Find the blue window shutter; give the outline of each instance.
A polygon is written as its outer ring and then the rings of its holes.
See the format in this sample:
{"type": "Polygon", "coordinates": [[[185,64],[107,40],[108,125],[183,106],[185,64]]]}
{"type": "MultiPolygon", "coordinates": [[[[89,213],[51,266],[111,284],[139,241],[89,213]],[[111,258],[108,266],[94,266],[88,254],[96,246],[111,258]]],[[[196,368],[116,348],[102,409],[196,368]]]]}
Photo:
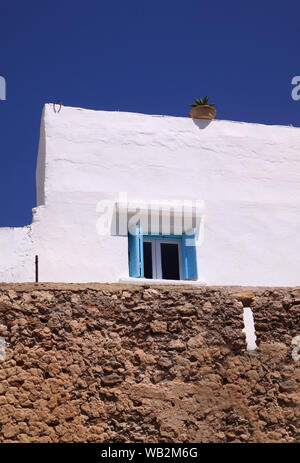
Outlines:
{"type": "Polygon", "coordinates": [[[141,228],[139,225],[135,225],[134,230],[135,228],[135,234],[129,232],[129,273],[130,277],[138,278],[144,276],[143,248],[143,237],[141,228]]]}
{"type": "Polygon", "coordinates": [[[144,260],[143,243],[143,231],[141,226],[139,226],[139,239],[140,257],[140,277],[144,277],[144,260]]]}
{"type": "Polygon", "coordinates": [[[193,229],[187,234],[183,235],[182,240],[182,252],[183,272],[185,280],[196,280],[198,276],[197,266],[196,243],[196,239],[195,230],[193,229]]]}

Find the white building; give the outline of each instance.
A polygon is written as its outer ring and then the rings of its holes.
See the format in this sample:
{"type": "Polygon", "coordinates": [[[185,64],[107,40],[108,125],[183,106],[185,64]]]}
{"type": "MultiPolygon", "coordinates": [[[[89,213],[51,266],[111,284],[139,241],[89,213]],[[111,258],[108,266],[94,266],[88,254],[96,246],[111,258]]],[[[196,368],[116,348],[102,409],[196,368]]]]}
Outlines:
{"type": "Polygon", "coordinates": [[[142,281],[144,276],[160,279],[185,279],[212,285],[275,285],[281,286],[300,285],[300,128],[273,126],[217,120],[209,122],[188,118],[87,110],[67,107],[55,112],[52,104],[46,104],[42,116],[37,171],[37,206],[33,211],[33,224],[22,228],[0,228],[0,281],[7,282],[35,281],[35,255],[39,257],[39,281],[64,282],[117,282],[137,278],[142,281]],[[128,220],[132,217],[129,227],[138,232],[137,236],[128,235],[128,220]]]}

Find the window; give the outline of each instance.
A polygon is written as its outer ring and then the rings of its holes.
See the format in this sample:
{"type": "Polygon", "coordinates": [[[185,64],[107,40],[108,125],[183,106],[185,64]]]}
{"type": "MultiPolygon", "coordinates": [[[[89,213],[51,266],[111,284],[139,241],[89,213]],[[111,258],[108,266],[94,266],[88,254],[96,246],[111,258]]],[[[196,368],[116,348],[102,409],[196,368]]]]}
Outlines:
{"type": "Polygon", "coordinates": [[[182,279],[181,274],[182,265],[181,264],[181,240],[171,240],[155,238],[148,238],[144,237],[143,241],[144,263],[144,278],[165,279],[171,279],[178,280],[182,279]]]}
{"type": "Polygon", "coordinates": [[[166,236],[160,235],[143,235],[140,227],[136,225],[129,235],[129,276],[138,278],[142,277],[150,279],[185,280],[197,280],[197,264],[195,238],[195,232],[193,229],[190,233],[180,236],[170,235],[166,236]]]}

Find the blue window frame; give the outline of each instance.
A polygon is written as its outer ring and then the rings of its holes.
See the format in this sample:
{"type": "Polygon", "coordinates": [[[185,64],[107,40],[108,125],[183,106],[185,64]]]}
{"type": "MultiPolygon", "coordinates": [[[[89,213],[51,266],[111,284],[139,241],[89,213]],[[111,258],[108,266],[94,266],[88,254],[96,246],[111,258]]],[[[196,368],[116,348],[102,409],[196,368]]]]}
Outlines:
{"type": "Polygon", "coordinates": [[[128,234],[129,244],[129,273],[130,277],[140,278],[144,277],[144,255],[143,246],[144,240],[149,241],[156,240],[169,242],[170,240],[174,240],[174,242],[180,243],[179,249],[180,255],[179,263],[180,267],[180,279],[189,280],[196,280],[198,276],[197,266],[196,245],[196,237],[194,228],[189,233],[182,235],[143,235],[142,229],[139,225],[135,225],[128,234]]]}

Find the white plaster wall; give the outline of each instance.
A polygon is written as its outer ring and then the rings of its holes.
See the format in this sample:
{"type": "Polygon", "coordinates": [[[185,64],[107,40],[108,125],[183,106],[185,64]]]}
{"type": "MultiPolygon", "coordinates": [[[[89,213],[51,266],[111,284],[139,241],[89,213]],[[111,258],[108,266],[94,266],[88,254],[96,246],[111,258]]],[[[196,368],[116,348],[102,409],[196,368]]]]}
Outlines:
{"type": "MultiPolygon", "coordinates": [[[[291,205],[282,203],[246,203],[242,201],[220,201],[205,201],[205,211],[204,240],[197,250],[199,280],[213,285],[269,285],[280,286],[299,285],[300,256],[299,258],[300,203],[291,205]]],[[[99,216],[92,206],[83,206],[75,203],[66,209],[57,207],[38,208],[38,214],[33,225],[33,237],[39,259],[41,281],[89,282],[100,281],[117,281],[128,277],[128,237],[110,236],[102,237],[97,234],[96,223],[99,216]]]]}
{"type": "Polygon", "coordinates": [[[38,153],[37,165],[36,170],[36,188],[37,206],[43,205],[45,202],[45,190],[44,185],[45,187],[46,165],[46,151],[45,128],[45,116],[44,118],[45,111],[44,107],[42,114],[41,122],[40,127],[40,135],[38,153]]]}
{"type": "Polygon", "coordinates": [[[134,197],[151,198],[179,197],[208,199],[289,201],[299,197],[300,173],[300,128],[272,126],[217,120],[210,122],[193,120],[186,117],[154,116],[129,113],[95,111],[64,107],[59,113],[54,113],[52,105],[46,105],[45,109],[47,174],[45,188],[47,200],[52,201],[62,192],[90,193],[95,192],[110,192],[125,191],[134,197]]]}
{"type": "Polygon", "coordinates": [[[220,285],[241,285],[292,286],[300,284],[300,238],[299,234],[300,226],[300,201],[291,203],[273,202],[220,201],[207,201],[205,211],[204,239],[203,243],[197,250],[199,278],[211,284],[220,285]]]}
{"type": "Polygon", "coordinates": [[[0,282],[27,282],[34,281],[35,277],[35,256],[31,234],[31,226],[27,226],[23,228],[0,228],[0,282]]]}
{"type": "Polygon", "coordinates": [[[33,239],[36,245],[36,251],[39,256],[39,275],[40,281],[72,282],[95,282],[118,281],[121,276],[128,276],[128,256],[127,237],[107,236],[99,237],[96,230],[96,223],[99,216],[96,210],[93,200],[89,205],[83,205],[79,203],[68,203],[67,208],[64,204],[37,208],[34,215],[33,232],[33,239]]]}
{"type": "MultiPolygon", "coordinates": [[[[94,111],[63,107],[59,113],[54,113],[52,105],[46,105],[43,113],[37,170],[38,207],[34,210],[32,233],[35,253],[39,255],[41,281],[89,282],[94,281],[117,281],[128,276],[128,238],[108,235],[104,237],[97,235],[96,224],[100,215],[96,210],[97,203],[102,199],[117,201],[119,192],[127,192],[129,200],[173,199],[180,200],[186,199],[205,200],[205,227],[203,244],[197,248],[199,280],[208,284],[273,285],[299,285],[300,265],[299,256],[300,194],[300,128],[269,126],[216,120],[211,123],[184,118],[113,112],[94,111]]],[[[10,272],[0,271],[13,281],[30,281],[28,266],[22,273],[10,272]]]]}

